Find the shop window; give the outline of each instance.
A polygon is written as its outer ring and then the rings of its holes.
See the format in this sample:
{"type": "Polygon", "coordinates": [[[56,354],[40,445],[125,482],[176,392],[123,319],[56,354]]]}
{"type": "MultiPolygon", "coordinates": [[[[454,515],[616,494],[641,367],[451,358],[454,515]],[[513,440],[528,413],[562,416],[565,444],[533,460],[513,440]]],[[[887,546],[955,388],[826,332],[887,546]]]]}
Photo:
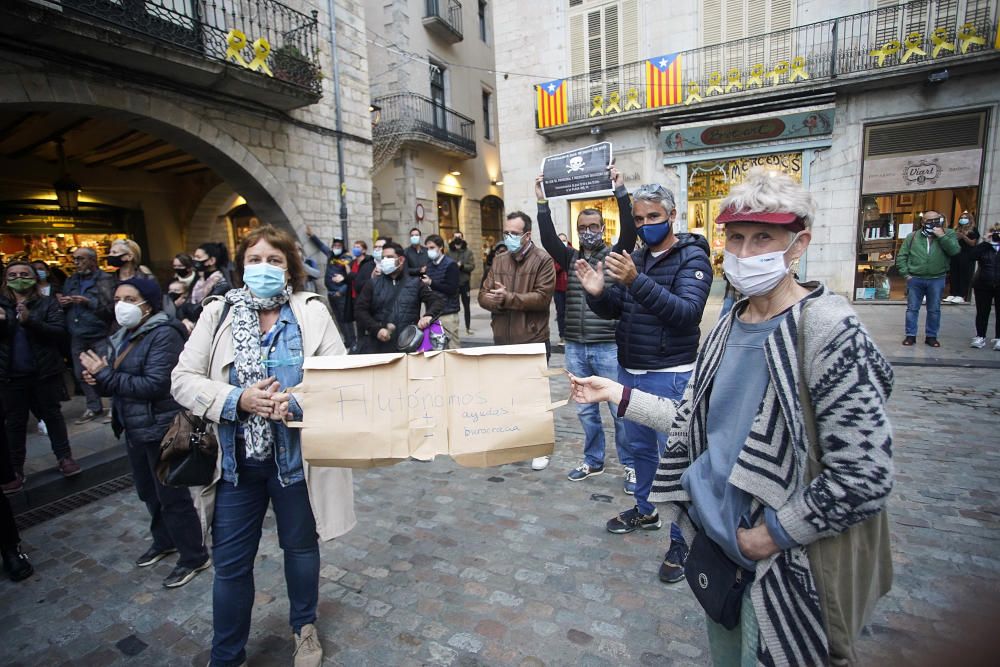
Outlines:
{"type": "Polygon", "coordinates": [[[723,252],[725,244],[724,228],[714,223],[720,212],[720,203],[727,195],[731,187],[743,182],[751,169],[759,166],[782,171],[801,182],[802,153],[779,153],[769,155],[751,156],[729,160],[689,164],[688,203],[687,227],[689,232],[704,236],[710,245],[713,270],[717,277],[722,275],[723,252]]]}
{"type": "MultiPolygon", "coordinates": [[[[911,233],[919,230],[923,212],[933,210],[945,215],[947,227],[953,227],[961,212],[968,211],[975,215],[978,210],[979,187],[958,188],[911,192],[890,193],[866,196],[862,199],[854,298],[863,301],[905,301],[906,282],[894,267],[898,252],[911,233]]],[[[921,239],[918,233],[914,238],[921,239]]]]}
{"type": "Polygon", "coordinates": [[[459,231],[459,206],[461,198],[457,196],[439,193],[437,195],[438,219],[438,234],[445,239],[451,239],[455,232],[459,231]]]}

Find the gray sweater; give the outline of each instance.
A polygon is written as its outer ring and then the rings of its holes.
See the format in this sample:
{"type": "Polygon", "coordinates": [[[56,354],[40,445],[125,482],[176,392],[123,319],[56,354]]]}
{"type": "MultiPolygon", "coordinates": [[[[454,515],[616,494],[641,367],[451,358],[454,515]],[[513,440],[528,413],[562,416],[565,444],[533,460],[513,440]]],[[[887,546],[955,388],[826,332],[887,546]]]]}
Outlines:
{"type": "MultiPolygon", "coordinates": [[[[822,286],[808,286],[815,289],[786,315],[784,321],[765,343],[770,382],[728,482],[752,495],[751,517],[755,526],[763,522],[766,507],[775,510],[781,525],[799,545],[757,562],[756,577],[751,596],[760,628],[758,664],[825,664],[827,657],[826,635],[805,545],[835,535],[881,511],[893,484],[892,433],[886,410],[893,379],[892,370],[845,299],[829,293],[822,286]],[[815,411],[824,472],[808,484],[807,459],[809,448],[798,391],[799,363],[795,346],[805,303],[809,302],[804,329],[805,378],[815,411]]],[[[670,504],[661,509],[665,520],[676,521],[690,540],[695,528],[681,509],[690,499],[680,482],[682,473],[707,449],[708,392],[723,356],[732,324],[732,313],[721,319],[705,341],[683,399],[677,402],[633,391],[625,417],[670,435],[648,499],[653,502],[670,504]]],[[[746,302],[740,302],[733,310],[739,313],[746,302]]]]}

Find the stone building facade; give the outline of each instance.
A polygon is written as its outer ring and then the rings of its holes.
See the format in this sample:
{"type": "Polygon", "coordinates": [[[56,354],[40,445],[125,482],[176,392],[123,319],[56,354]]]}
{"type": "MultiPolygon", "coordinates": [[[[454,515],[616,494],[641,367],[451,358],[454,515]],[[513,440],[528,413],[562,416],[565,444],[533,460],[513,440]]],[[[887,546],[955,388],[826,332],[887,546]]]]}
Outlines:
{"type": "MultiPolygon", "coordinates": [[[[609,141],[630,185],[657,180],[674,191],[678,199],[678,227],[708,235],[721,277],[721,230],[714,229],[715,207],[727,189],[757,163],[791,172],[814,194],[819,208],[810,248],[798,271],[805,278],[823,280],[835,291],[860,300],[901,301],[906,287],[893,266],[896,252],[924,210],[939,209],[952,221],[965,209],[976,215],[981,232],[1000,218],[1000,189],[996,185],[1000,116],[993,81],[1000,54],[996,0],[894,2],[863,0],[835,3],[812,0],[690,0],[671,4],[638,0],[507,2],[496,6],[497,72],[538,73],[534,76],[499,77],[500,114],[508,208],[533,206],[532,181],[542,158],[599,141],[609,141]],[[533,103],[538,83],[564,84],[568,102],[565,122],[543,126],[533,103]],[[674,96],[664,105],[649,104],[651,67],[662,61],[674,96]],[[935,179],[919,179],[920,169],[934,171],[935,179]],[[751,80],[759,66],[761,83],[751,80]]],[[[575,215],[584,205],[596,205],[615,218],[613,200],[598,195],[553,204],[556,225],[572,234],[575,215]]]]}
{"type": "MultiPolygon", "coordinates": [[[[341,235],[340,204],[342,195],[347,207],[347,236],[366,239],[371,234],[371,133],[363,3],[351,0],[335,1],[341,131],[337,125],[328,4],[294,0],[278,3],[267,0],[268,10],[256,17],[225,14],[215,16],[171,15],[171,22],[192,27],[180,37],[149,10],[146,14],[109,15],[81,3],[17,0],[0,8],[0,31],[6,34],[0,73],[0,194],[3,200],[37,210],[29,226],[33,243],[49,244],[57,255],[55,236],[86,233],[86,239],[97,239],[102,231],[129,234],[143,241],[146,263],[165,275],[173,255],[210,239],[233,244],[249,227],[236,228],[230,214],[235,207],[246,205],[251,225],[267,222],[286,228],[305,240],[304,228],[310,226],[325,239],[341,235]],[[65,148],[65,169],[80,186],[78,210],[52,208],[56,142],[65,148]],[[255,55],[251,44],[266,34],[270,39],[269,74],[248,68],[255,55]],[[241,65],[225,55],[235,29],[246,30],[241,65]],[[130,220],[123,229],[90,219],[98,214],[130,220]],[[337,150],[338,136],[343,154],[342,173],[337,150]]],[[[181,3],[152,0],[159,10],[176,12],[181,3]]],[[[15,228],[9,213],[0,234],[11,235],[15,228]]],[[[20,249],[4,240],[4,253],[15,254],[20,249]]]]}

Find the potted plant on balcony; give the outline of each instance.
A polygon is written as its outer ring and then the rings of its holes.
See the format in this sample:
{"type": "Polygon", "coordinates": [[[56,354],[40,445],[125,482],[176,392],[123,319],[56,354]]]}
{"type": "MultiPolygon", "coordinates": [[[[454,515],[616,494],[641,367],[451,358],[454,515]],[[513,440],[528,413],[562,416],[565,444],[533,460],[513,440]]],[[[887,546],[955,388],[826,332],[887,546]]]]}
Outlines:
{"type": "Polygon", "coordinates": [[[304,87],[313,88],[322,75],[318,67],[313,63],[295,46],[286,44],[274,50],[271,55],[273,67],[273,73],[276,78],[304,87]]]}

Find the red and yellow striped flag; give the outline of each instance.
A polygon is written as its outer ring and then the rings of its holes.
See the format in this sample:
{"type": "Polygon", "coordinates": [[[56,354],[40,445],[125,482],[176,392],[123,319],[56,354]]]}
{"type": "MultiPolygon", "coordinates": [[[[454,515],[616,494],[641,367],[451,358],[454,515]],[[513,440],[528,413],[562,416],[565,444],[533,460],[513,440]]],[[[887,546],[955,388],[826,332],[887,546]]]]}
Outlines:
{"type": "Polygon", "coordinates": [[[650,59],[646,61],[646,108],[653,108],[682,103],[682,83],[681,56],[679,52],[650,59]]]}
{"type": "Polygon", "coordinates": [[[567,98],[566,90],[567,86],[565,80],[554,80],[545,83],[536,85],[537,107],[537,125],[538,129],[564,124],[568,121],[567,98]]]}

